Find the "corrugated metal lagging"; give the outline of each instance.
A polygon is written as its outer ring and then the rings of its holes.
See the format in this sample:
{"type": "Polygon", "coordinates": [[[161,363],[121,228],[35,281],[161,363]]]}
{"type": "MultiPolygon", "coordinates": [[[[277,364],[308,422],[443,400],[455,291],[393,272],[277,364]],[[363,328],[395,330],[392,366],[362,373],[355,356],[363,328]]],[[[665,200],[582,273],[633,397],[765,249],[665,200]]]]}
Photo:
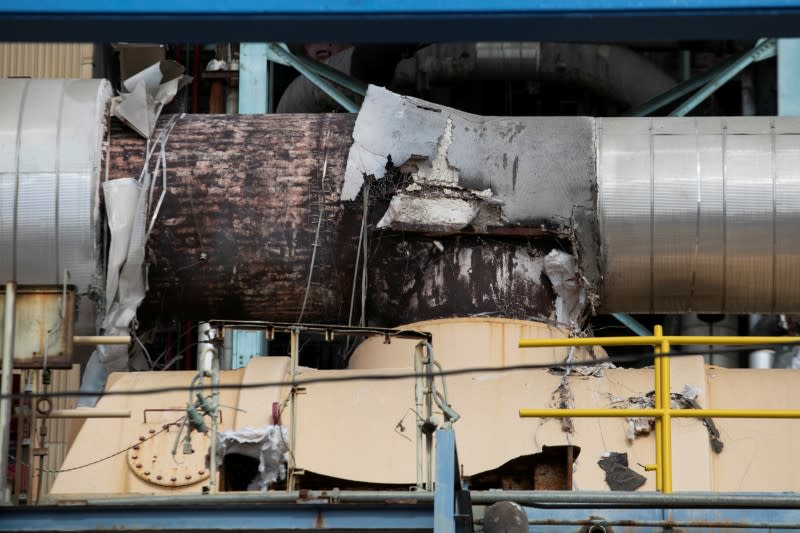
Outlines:
{"type": "Polygon", "coordinates": [[[15,77],[91,79],[93,75],[94,59],[94,46],[90,43],[20,43],[0,42],[0,77],[4,78],[15,77]]]}
{"type": "Polygon", "coordinates": [[[800,223],[800,119],[784,117],[598,119],[598,206],[602,243],[604,280],[602,290],[602,307],[616,311],[651,313],[656,312],[792,312],[800,308],[800,240],[795,236],[800,223]]]}
{"type": "Polygon", "coordinates": [[[0,255],[0,279],[13,279],[22,284],[59,284],[64,282],[64,271],[69,270],[69,282],[77,286],[78,295],[84,293],[92,286],[101,286],[98,279],[98,225],[99,217],[98,186],[106,108],[112,90],[106,80],[58,80],[6,79],[0,81],[0,178],[0,255]]]}

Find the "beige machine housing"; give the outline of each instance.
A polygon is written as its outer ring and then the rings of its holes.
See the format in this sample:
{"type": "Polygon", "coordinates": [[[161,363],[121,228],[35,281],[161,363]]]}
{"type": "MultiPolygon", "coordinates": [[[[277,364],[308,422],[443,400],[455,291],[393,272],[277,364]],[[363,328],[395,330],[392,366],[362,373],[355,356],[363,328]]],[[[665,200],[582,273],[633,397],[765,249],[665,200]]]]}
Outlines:
{"type": "MultiPolygon", "coordinates": [[[[574,464],[573,489],[610,490],[597,461],[609,452],[627,452],[631,467],[648,478],[640,490],[655,490],[654,474],[637,466],[654,463],[655,443],[652,433],[628,440],[625,419],[573,419],[573,433],[563,431],[561,420],[520,419],[517,410],[524,407],[551,407],[562,376],[544,369],[473,373],[446,377],[449,404],[462,416],[454,425],[464,476],[471,476],[497,468],[512,459],[541,451],[543,446],[572,444],[580,447],[580,455],[574,464]]],[[[284,425],[297,424],[293,452],[297,470],[350,481],[411,487],[416,482],[414,379],[307,384],[297,397],[297,421],[281,416],[284,425]]],[[[725,448],[719,455],[712,451],[707,430],[700,419],[673,419],[674,491],[800,491],[800,463],[784,460],[786,453],[800,446],[800,424],[790,420],[716,420],[725,448]]],[[[146,462],[137,468],[131,452],[58,476],[50,494],[57,499],[175,493],[199,493],[207,481],[204,441],[194,439],[195,454],[170,456],[176,431],[172,429],[148,441],[146,462]],[[152,480],[157,469],[162,480],[152,480]],[[146,467],[151,477],[141,475],[146,467]]],[[[468,318],[420,322],[406,327],[432,333],[435,357],[445,369],[562,362],[568,355],[567,349],[518,349],[519,338],[564,338],[568,332],[546,324],[502,319],[468,318]]],[[[702,356],[676,358],[672,364],[673,393],[687,385],[700,391],[696,401],[704,408],[794,408],[800,374],[789,370],[724,369],[704,366],[702,356]]],[[[182,415],[188,399],[186,391],[141,396],[106,396],[99,401],[98,409],[131,409],[131,419],[87,419],[61,468],[75,468],[128,447],[182,415]]],[[[577,407],[610,407],[612,399],[642,396],[653,390],[653,369],[605,368],[598,372],[574,372],[566,379],[577,407]]],[[[385,375],[407,373],[413,369],[414,340],[394,340],[388,345],[373,337],[358,347],[347,370],[320,370],[301,368],[300,378],[345,375],[385,375]]],[[[286,401],[289,388],[222,389],[220,430],[271,425],[273,403],[286,401]]],[[[221,382],[229,385],[288,380],[289,357],[273,356],[253,359],[245,369],[222,372],[221,382]]],[[[112,375],[106,390],[131,390],[190,384],[194,372],[143,372],[112,375]]],[[[605,353],[573,352],[573,359],[588,361],[605,353]]]]}

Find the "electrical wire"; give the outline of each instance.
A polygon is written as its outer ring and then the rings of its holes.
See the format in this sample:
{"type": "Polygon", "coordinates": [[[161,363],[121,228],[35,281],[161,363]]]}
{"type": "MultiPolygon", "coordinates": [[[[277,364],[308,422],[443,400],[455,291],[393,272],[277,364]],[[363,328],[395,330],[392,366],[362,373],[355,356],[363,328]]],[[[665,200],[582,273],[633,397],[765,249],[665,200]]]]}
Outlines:
{"type": "Polygon", "coordinates": [[[182,421],[185,417],[182,417],[174,422],[166,424],[158,431],[147,437],[142,440],[138,440],[133,444],[121,450],[109,455],[82,465],[65,469],[53,470],[38,468],[37,470],[43,473],[63,473],[83,469],[113,458],[132,449],[137,446],[154,438],[160,434],[168,430],[171,426],[176,425],[182,421]]]}
{"type": "MultiPolygon", "coordinates": [[[[610,363],[629,363],[651,361],[657,358],[677,358],[702,355],[732,353],[788,346],[800,346],[800,339],[797,341],[775,344],[752,345],[722,349],[685,352],[673,352],[661,354],[644,353],[593,359],[589,361],[550,363],[536,363],[515,365],[503,367],[491,366],[473,367],[445,370],[438,374],[442,377],[475,374],[503,373],[524,370],[536,370],[563,369],[568,366],[572,367],[610,363]]],[[[396,374],[349,375],[325,376],[284,381],[260,382],[218,385],[219,390],[232,389],[236,390],[285,387],[295,387],[312,384],[363,381],[369,382],[392,381],[425,377],[424,373],[407,372],[396,374]]],[[[192,390],[190,386],[169,386],[135,390],[113,390],[101,392],[101,396],[137,396],[175,392],[187,392],[192,390]]],[[[94,396],[99,394],[95,391],[58,391],[49,393],[14,393],[0,395],[0,399],[15,398],[42,398],[94,396]]]]}
{"type": "Polygon", "coordinates": [[[330,116],[328,116],[328,124],[323,146],[324,160],[320,181],[319,210],[314,242],[312,248],[312,253],[306,287],[300,313],[296,323],[301,323],[303,318],[312,284],[314,270],[321,228],[325,205],[325,191],[324,187],[328,163],[327,145],[330,134],[330,116]]]}

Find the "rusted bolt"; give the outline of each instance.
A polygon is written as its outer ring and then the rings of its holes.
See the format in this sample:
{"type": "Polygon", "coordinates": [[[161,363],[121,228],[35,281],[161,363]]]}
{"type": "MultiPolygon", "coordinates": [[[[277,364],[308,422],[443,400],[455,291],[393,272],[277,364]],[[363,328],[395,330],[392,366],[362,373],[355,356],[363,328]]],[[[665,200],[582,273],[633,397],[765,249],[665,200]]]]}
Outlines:
{"type": "Polygon", "coordinates": [[[138,450],[140,449],[139,445],[134,445],[132,449],[134,450],[138,450]]]}
{"type": "Polygon", "coordinates": [[[169,479],[173,482],[176,482],[177,480],[177,478],[176,477],[172,477],[169,479]]]}
{"type": "Polygon", "coordinates": [[[139,440],[141,441],[145,441],[146,439],[147,438],[143,436],[139,436],[139,440]]]}
{"type": "Polygon", "coordinates": [[[188,474],[186,476],[185,474],[185,479],[188,480],[190,480],[192,476],[188,474]]]}
{"type": "Polygon", "coordinates": [[[161,480],[164,478],[160,475],[157,475],[156,478],[157,480],[161,480]]]}
{"type": "Polygon", "coordinates": [[[150,429],[149,432],[150,434],[154,434],[155,433],[155,429],[150,429]]]}
{"type": "Polygon", "coordinates": [[[136,466],[136,468],[142,468],[142,464],[141,463],[137,463],[136,466]]]}
{"type": "Polygon", "coordinates": [[[139,458],[138,457],[137,455],[132,455],[131,458],[135,460],[139,458]]]}
{"type": "Polygon", "coordinates": [[[150,471],[146,471],[148,470],[144,471],[144,475],[148,476],[150,475],[150,471]]]}
{"type": "Polygon", "coordinates": [[[199,470],[198,473],[200,475],[204,475],[205,473],[205,471],[203,470],[199,470]]]}

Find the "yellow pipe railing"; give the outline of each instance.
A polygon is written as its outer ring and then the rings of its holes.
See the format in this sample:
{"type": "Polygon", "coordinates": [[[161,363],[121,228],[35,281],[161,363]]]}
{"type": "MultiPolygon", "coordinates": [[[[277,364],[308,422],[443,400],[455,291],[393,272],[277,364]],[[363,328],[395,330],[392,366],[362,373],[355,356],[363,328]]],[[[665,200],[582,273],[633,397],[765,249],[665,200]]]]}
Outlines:
{"type": "Polygon", "coordinates": [[[650,417],[655,418],[655,436],[656,444],[655,465],[645,465],[645,471],[656,471],[656,490],[666,493],[672,493],[672,418],[747,418],[770,419],[800,419],[800,410],[694,409],[684,410],[671,408],[671,372],[670,357],[661,357],[660,354],[669,354],[671,345],[745,345],[797,343],[800,339],[787,337],[687,336],[664,336],[661,325],[655,325],[653,336],[555,339],[523,339],[519,341],[519,348],[584,346],[653,346],[656,354],[654,365],[654,398],[655,408],[649,409],[580,408],[568,409],[519,409],[519,416],[537,418],[611,418],[650,417]]]}

